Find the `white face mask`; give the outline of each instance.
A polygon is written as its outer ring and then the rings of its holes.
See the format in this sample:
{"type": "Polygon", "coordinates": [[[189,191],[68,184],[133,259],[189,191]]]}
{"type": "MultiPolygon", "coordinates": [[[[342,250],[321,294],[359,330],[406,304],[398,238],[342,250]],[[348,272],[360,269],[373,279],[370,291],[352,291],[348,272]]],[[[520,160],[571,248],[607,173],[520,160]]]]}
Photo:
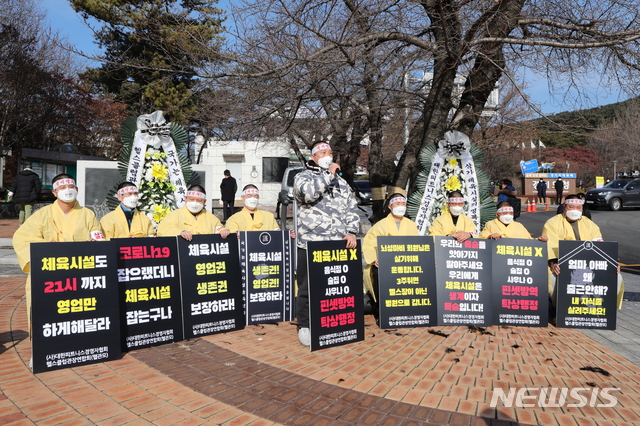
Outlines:
{"type": "Polygon", "coordinates": [[[450,206],[449,209],[452,215],[455,216],[459,216],[463,211],[463,207],[459,206],[450,206]]]}
{"type": "Polygon", "coordinates": [[[326,156],[324,157],[323,157],[318,160],[318,164],[321,168],[326,169],[328,169],[331,164],[333,163],[333,159],[332,156],[326,156]]]}
{"type": "Polygon", "coordinates": [[[187,202],[186,205],[187,208],[191,213],[196,214],[200,212],[204,207],[204,205],[198,202],[187,202]]]}
{"type": "Polygon", "coordinates": [[[255,209],[257,206],[259,202],[259,200],[258,198],[250,197],[248,199],[247,197],[244,201],[245,206],[249,208],[250,209],[255,209]]]}
{"type": "Polygon", "coordinates": [[[132,196],[125,197],[122,202],[122,204],[126,207],[130,209],[134,209],[137,206],[139,198],[138,196],[130,195],[132,196]]]}
{"type": "Polygon", "coordinates": [[[501,215],[499,219],[503,224],[507,225],[511,223],[513,219],[513,215],[501,215]]]}
{"type": "Polygon", "coordinates": [[[67,188],[57,192],[57,198],[64,202],[70,202],[75,200],[77,196],[78,191],[74,188],[67,188]]]}
{"type": "Polygon", "coordinates": [[[392,209],[392,214],[396,216],[401,217],[405,215],[406,211],[406,206],[397,206],[392,209]]]}
{"type": "Polygon", "coordinates": [[[576,210],[567,210],[566,213],[566,217],[571,220],[578,220],[580,219],[582,215],[582,211],[576,210]]]}

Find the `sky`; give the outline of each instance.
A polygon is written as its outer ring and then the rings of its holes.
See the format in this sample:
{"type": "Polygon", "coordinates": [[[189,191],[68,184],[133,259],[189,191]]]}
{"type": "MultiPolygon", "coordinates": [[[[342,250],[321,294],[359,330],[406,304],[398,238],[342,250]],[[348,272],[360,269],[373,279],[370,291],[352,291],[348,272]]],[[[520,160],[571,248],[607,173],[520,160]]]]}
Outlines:
{"type": "MultiPolygon", "coordinates": [[[[528,88],[524,91],[529,95],[534,103],[541,106],[541,111],[546,115],[566,111],[596,107],[629,99],[627,95],[623,94],[618,90],[606,90],[596,87],[599,80],[596,72],[585,80],[592,83],[593,87],[585,89],[589,99],[579,104],[574,103],[575,92],[569,92],[567,97],[559,95],[554,96],[550,95],[547,81],[542,74],[536,74],[533,70],[525,74],[528,88]]],[[[93,41],[93,32],[85,26],[78,14],[74,12],[67,0],[41,0],[42,7],[46,12],[52,28],[58,31],[60,35],[66,39],[79,50],[90,56],[99,53],[98,47],[93,41]]],[[[217,5],[222,9],[229,10],[228,5],[231,0],[220,0],[217,5]]],[[[87,59],[84,64],[88,66],[94,66],[87,59]]]]}

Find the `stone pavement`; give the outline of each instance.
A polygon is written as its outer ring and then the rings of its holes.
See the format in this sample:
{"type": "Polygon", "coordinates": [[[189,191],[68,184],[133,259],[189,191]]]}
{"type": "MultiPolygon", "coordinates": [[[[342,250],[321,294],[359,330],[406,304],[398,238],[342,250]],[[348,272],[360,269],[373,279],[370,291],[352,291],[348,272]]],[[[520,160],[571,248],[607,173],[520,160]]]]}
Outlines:
{"type": "MultiPolygon", "coordinates": [[[[27,334],[23,275],[0,277],[0,424],[80,425],[91,424],[194,424],[269,425],[275,424],[398,425],[424,424],[479,425],[533,424],[552,425],[640,425],[640,375],[636,364],[577,330],[556,328],[488,327],[489,334],[477,334],[464,327],[441,327],[380,330],[368,315],[364,342],[312,352],[298,344],[295,328],[290,322],[247,327],[243,330],[129,352],[120,360],[33,375],[28,367],[31,349],[27,334]],[[518,408],[490,407],[493,389],[548,388],[587,388],[588,403],[583,408],[570,406],[518,408]],[[605,388],[619,388],[609,393],[618,400],[614,407],[597,407],[610,401],[599,395],[591,401],[594,392],[605,388]],[[594,366],[595,372],[580,369],[594,366]]],[[[638,323],[626,324],[626,312],[640,312],[637,302],[625,301],[618,330],[638,323]]],[[[611,338],[613,332],[598,332],[611,338]]]]}
{"type": "Polygon", "coordinates": [[[617,328],[615,331],[596,330],[582,330],[583,334],[621,355],[631,361],[640,367],[640,328],[638,327],[640,323],[640,275],[623,273],[623,277],[625,281],[625,296],[622,309],[618,311],[617,322],[617,328]]]}

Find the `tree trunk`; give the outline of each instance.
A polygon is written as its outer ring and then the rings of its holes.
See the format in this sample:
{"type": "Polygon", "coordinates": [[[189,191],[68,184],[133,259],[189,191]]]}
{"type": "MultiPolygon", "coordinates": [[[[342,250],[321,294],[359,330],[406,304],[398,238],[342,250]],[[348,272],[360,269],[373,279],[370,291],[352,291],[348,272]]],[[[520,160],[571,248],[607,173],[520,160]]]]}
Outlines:
{"type": "Polygon", "coordinates": [[[447,118],[452,106],[451,100],[454,80],[456,75],[456,67],[448,67],[439,73],[434,71],[434,80],[426,101],[421,117],[410,133],[409,140],[405,148],[394,173],[393,186],[402,189],[407,188],[407,183],[411,183],[408,193],[411,194],[415,188],[415,178],[421,169],[418,159],[421,149],[428,143],[435,143],[442,138],[447,126],[447,118]]]}

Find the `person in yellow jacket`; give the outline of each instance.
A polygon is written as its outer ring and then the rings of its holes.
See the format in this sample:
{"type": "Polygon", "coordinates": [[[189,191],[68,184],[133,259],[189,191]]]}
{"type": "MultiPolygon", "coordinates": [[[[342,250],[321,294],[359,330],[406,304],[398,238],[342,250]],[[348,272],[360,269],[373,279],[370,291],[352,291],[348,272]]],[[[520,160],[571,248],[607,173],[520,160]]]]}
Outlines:
{"type": "Polygon", "coordinates": [[[191,185],[187,191],[185,199],[185,205],[181,208],[173,211],[166,215],[164,219],[158,224],[157,236],[175,236],[179,235],[187,241],[191,241],[193,235],[219,233],[224,239],[229,235],[229,231],[224,229],[219,219],[215,215],[203,209],[206,201],[206,192],[200,185],[191,185]]]}
{"type": "MultiPolygon", "coordinates": [[[[549,282],[548,287],[551,300],[554,305],[557,299],[556,288],[557,278],[560,273],[560,267],[558,263],[559,251],[559,240],[584,241],[603,241],[602,235],[599,227],[589,219],[582,216],[583,207],[584,201],[578,195],[572,194],[565,197],[563,214],[559,214],[554,216],[546,222],[541,233],[548,237],[549,277],[549,282]]],[[[624,292],[624,282],[620,273],[620,268],[618,265],[617,300],[617,305],[619,310],[622,306],[622,300],[624,292]]]]}
{"type": "MultiPolygon", "coordinates": [[[[514,209],[506,200],[498,204],[498,208],[496,212],[496,218],[486,223],[484,228],[478,237],[497,240],[501,238],[513,238],[532,239],[531,235],[521,223],[515,222],[513,221],[514,215],[514,209]]],[[[537,239],[544,242],[549,238],[543,235],[537,239]]]]}
{"type": "Polygon", "coordinates": [[[100,222],[104,234],[107,239],[118,238],[141,237],[153,236],[155,233],[150,219],[136,208],[138,203],[139,197],[138,189],[135,184],[128,182],[124,182],[118,186],[116,195],[121,204],[116,209],[103,217],[100,222]]]}
{"type": "Polygon", "coordinates": [[[390,196],[388,205],[391,212],[384,218],[378,222],[368,231],[363,240],[363,253],[366,265],[364,269],[364,282],[365,288],[373,297],[374,317],[378,318],[378,311],[377,306],[379,298],[378,271],[377,236],[417,236],[419,233],[417,226],[413,221],[405,217],[406,209],[406,199],[401,193],[395,193],[390,196]]]}
{"type": "MultiPolygon", "coordinates": [[[[259,190],[254,184],[248,184],[243,188],[241,198],[244,204],[244,208],[239,212],[232,215],[227,221],[224,228],[233,233],[241,231],[279,231],[280,227],[275,218],[274,214],[263,210],[258,209],[259,199],[259,190]]],[[[292,228],[290,231],[292,237],[295,238],[295,232],[292,228]]]]}
{"type": "Polygon", "coordinates": [[[463,214],[465,199],[459,191],[454,191],[448,194],[447,205],[447,211],[435,219],[429,229],[429,236],[450,236],[455,238],[460,244],[470,238],[477,236],[476,226],[472,219],[463,214]]]}
{"type": "Polygon", "coordinates": [[[67,174],[59,174],[52,179],[53,192],[56,198],[55,202],[40,209],[27,219],[13,235],[13,245],[16,252],[18,261],[22,271],[29,274],[25,286],[29,332],[31,336],[31,281],[30,244],[37,242],[65,242],[99,240],[105,240],[100,225],[95,216],[94,212],[79,205],[76,199],[78,191],[74,178],[67,174]]]}

